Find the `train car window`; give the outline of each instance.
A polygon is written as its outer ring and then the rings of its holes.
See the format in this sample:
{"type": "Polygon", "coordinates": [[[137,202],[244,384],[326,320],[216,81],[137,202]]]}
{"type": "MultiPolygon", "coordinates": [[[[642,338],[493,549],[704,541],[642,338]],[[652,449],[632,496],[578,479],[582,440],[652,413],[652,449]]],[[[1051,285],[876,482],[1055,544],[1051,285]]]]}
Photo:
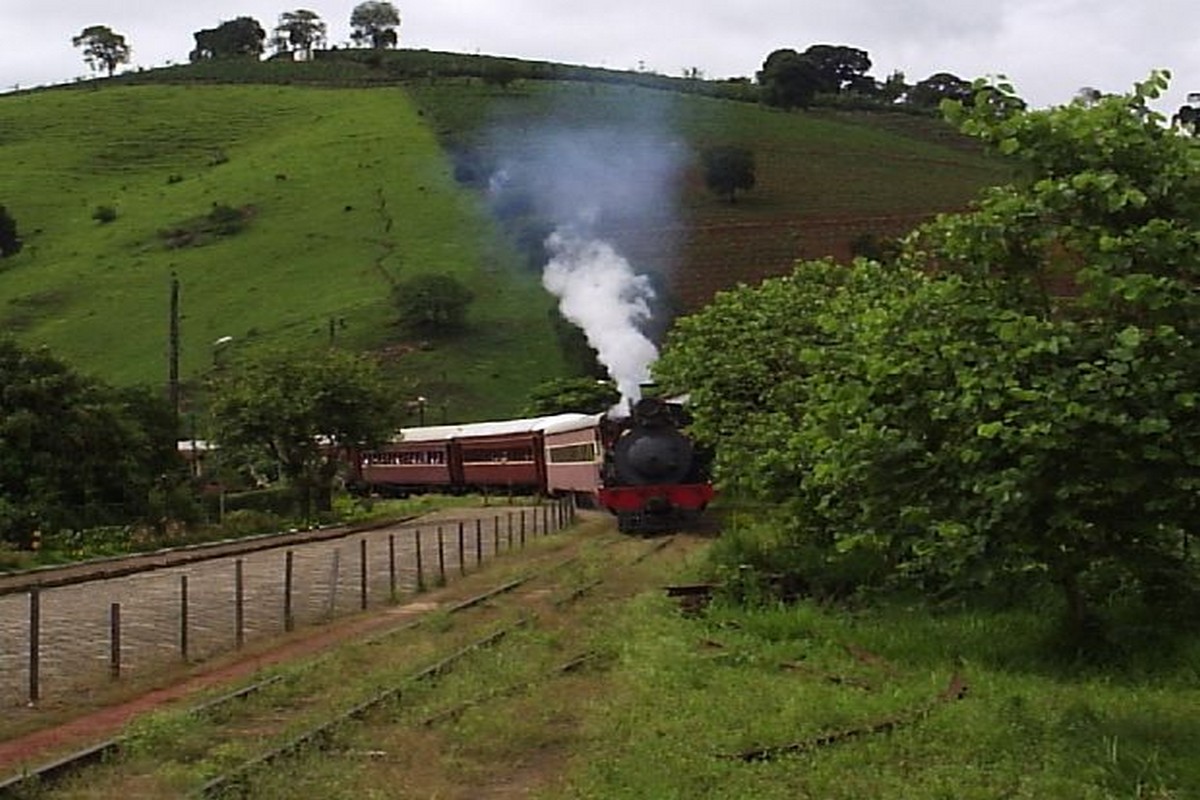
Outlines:
{"type": "Polygon", "coordinates": [[[553,447],[548,449],[549,461],[556,464],[573,463],[592,463],[596,461],[596,448],[594,443],[585,443],[553,447]]]}
{"type": "Polygon", "coordinates": [[[483,448],[471,449],[463,448],[463,464],[529,463],[534,461],[532,448],[483,448]]]}
{"type": "Polygon", "coordinates": [[[368,453],[364,455],[363,460],[365,464],[377,466],[408,466],[445,465],[447,456],[443,450],[429,450],[427,451],[389,451],[368,453]]]}

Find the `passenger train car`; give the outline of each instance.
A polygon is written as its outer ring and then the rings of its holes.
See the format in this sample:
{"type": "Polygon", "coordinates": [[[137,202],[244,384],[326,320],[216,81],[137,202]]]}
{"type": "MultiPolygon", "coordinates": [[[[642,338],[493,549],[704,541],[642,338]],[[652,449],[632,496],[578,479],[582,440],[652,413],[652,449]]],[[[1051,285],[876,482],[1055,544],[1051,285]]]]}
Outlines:
{"type": "Polygon", "coordinates": [[[681,516],[701,512],[713,497],[706,456],[695,449],[681,427],[686,417],[679,403],[647,398],[636,403],[630,416],[614,419],[602,414],[565,414],[501,421],[406,428],[388,445],[358,455],[353,482],[358,490],[383,495],[400,495],[423,491],[528,492],[554,496],[572,495],[583,504],[602,506],[617,515],[622,531],[661,531],[678,524],[681,516]]]}

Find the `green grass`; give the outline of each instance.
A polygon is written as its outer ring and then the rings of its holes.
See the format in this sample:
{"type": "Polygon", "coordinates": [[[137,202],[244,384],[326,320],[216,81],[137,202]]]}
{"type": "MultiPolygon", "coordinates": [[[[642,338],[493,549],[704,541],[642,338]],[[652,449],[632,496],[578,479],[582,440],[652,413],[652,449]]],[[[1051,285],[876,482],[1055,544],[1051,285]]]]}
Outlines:
{"type": "MultiPolygon", "coordinates": [[[[693,306],[714,290],[788,269],[794,257],[821,255],[826,244],[804,238],[813,220],[919,215],[964,205],[979,187],[1003,178],[1002,167],[963,147],[941,122],[913,117],[832,111],[787,114],[742,102],[628,84],[523,80],[502,91],[470,78],[401,81],[430,56],[408,54],[394,63],[228,64],[176,67],[64,89],[0,96],[0,200],[14,216],[27,247],[0,265],[0,328],[31,345],[45,345],[72,364],[118,384],[164,384],[167,376],[169,286],[173,273],[181,281],[181,363],[187,408],[202,408],[202,381],[216,362],[283,343],[300,347],[324,347],[332,337],[342,347],[382,353],[396,376],[398,395],[429,397],[429,421],[493,418],[518,413],[531,385],[578,369],[563,356],[549,319],[553,303],[506,234],[488,217],[482,194],[456,184],[446,147],[485,142],[491,125],[532,126],[546,123],[578,129],[652,119],[692,158],[710,144],[738,143],[754,150],[760,185],[733,207],[708,194],[692,160],[678,189],[681,217],[670,230],[638,230],[637,220],[622,220],[614,238],[638,263],[674,265],[665,290],[693,306]],[[447,339],[425,341],[398,328],[389,298],[393,283],[423,270],[455,274],[476,292],[467,330],[447,339]],[[193,246],[174,247],[164,231],[197,228],[216,205],[242,210],[245,228],[234,236],[201,235],[193,246]],[[104,224],[93,216],[101,206],[114,209],[117,218],[104,224]],[[234,337],[219,354],[213,342],[234,337]]],[[[442,53],[433,60],[451,73],[464,67],[442,53]]],[[[857,235],[853,225],[836,233],[836,247],[857,235]]]]}
{"type": "Polygon", "coordinates": [[[169,285],[173,272],[181,282],[183,376],[195,379],[213,366],[215,340],[230,335],[238,353],[283,342],[310,348],[328,343],[331,318],[338,341],[357,349],[385,349],[434,404],[448,403],[456,418],[517,409],[526,383],[564,372],[547,317],[551,302],[531,278],[516,273],[475,198],[458,188],[432,135],[401,89],[302,89],[274,86],[149,86],[15,96],[0,99],[0,157],[6,162],[0,193],[26,239],[25,251],[0,265],[0,323],[30,344],[44,344],[69,361],[119,384],[165,381],[169,285]],[[471,331],[447,342],[413,342],[395,327],[389,297],[392,282],[425,269],[457,275],[480,296],[470,316],[471,331]],[[196,247],[169,248],[160,233],[208,213],[215,203],[248,210],[246,231],[196,247]],[[117,220],[102,225],[91,218],[99,204],[116,208],[117,220]]]}
{"type": "Polygon", "coordinates": [[[753,611],[718,608],[705,621],[689,621],[671,612],[665,600],[645,597],[617,627],[612,637],[623,644],[621,669],[589,731],[590,747],[577,755],[569,790],[553,797],[638,798],[1184,798],[1200,796],[1200,730],[1196,659],[1200,642],[1190,641],[1181,654],[1145,659],[1156,664],[1148,671],[1069,665],[1044,657],[1053,622],[1035,612],[933,614],[900,606],[850,614],[803,604],[794,608],[753,611]],[[754,764],[728,757],[744,750],[809,742],[807,750],[754,764]],[[969,685],[964,700],[934,701],[958,672],[969,685]],[[823,736],[855,733],[825,745],[813,744],[823,736]],[[890,718],[899,722],[889,731],[871,730],[890,718]]]}

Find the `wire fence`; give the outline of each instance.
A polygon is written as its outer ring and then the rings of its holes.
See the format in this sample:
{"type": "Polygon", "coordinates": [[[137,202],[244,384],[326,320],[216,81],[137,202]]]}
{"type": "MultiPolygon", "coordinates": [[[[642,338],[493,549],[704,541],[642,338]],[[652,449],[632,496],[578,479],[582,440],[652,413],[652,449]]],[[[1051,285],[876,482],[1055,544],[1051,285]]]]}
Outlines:
{"type": "Polygon", "coordinates": [[[250,642],[391,603],[447,583],[476,570],[495,556],[523,548],[530,540],[559,531],[574,520],[574,506],[565,501],[432,523],[416,522],[360,533],[339,539],[288,546],[190,564],[0,597],[0,708],[66,699],[116,680],[148,675],[170,664],[199,662],[246,646],[250,642]]]}

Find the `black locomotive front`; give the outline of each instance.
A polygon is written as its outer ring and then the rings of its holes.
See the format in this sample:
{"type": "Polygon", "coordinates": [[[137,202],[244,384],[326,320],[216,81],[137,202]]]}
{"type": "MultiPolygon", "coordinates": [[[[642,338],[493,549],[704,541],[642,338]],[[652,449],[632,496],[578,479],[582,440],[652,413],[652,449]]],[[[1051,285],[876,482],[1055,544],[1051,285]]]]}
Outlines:
{"type": "Polygon", "coordinates": [[[609,422],[604,433],[606,453],[602,488],[599,492],[601,503],[618,516],[619,527],[626,531],[659,531],[676,527],[684,516],[701,511],[713,497],[713,490],[708,478],[709,460],[680,428],[688,421],[683,405],[654,398],[645,398],[635,403],[628,418],[609,422]]]}

